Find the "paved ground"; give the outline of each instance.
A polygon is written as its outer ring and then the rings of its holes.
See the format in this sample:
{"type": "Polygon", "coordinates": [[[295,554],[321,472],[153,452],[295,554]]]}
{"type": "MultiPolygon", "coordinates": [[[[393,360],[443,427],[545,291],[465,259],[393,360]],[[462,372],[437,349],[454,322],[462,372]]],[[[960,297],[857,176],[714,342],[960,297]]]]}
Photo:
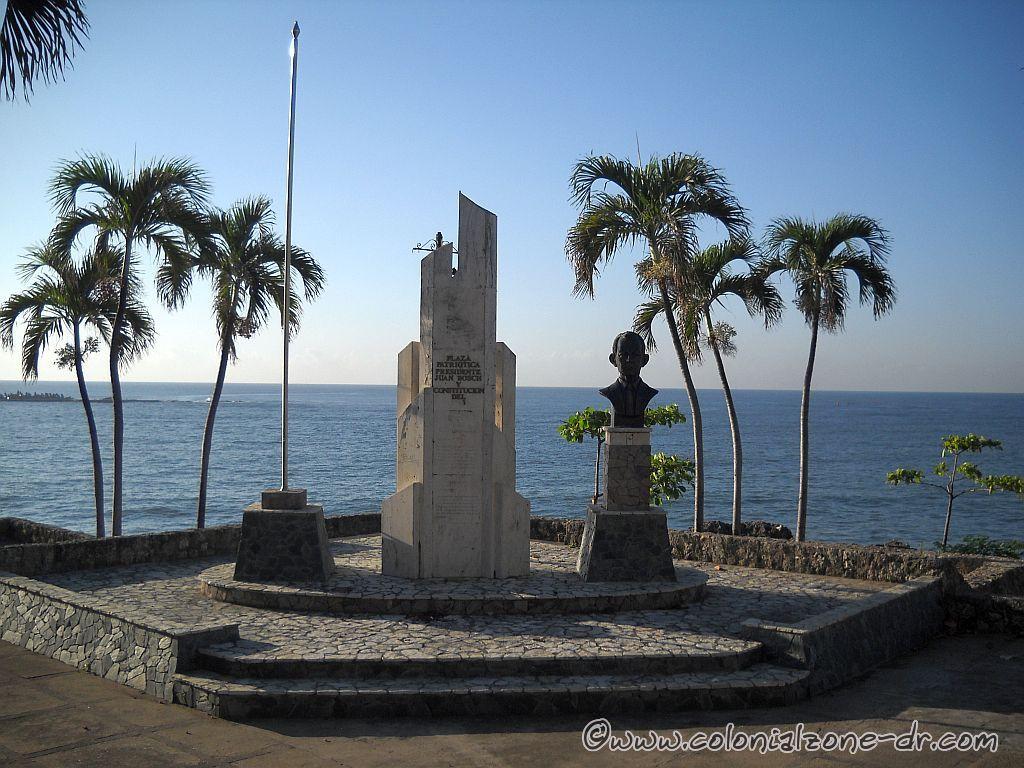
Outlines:
{"type": "MultiPolygon", "coordinates": [[[[218,558],[43,575],[38,579],[101,600],[114,615],[145,617],[152,626],[164,621],[187,625],[216,619],[240,624],[239,655],[252,658],[478,658],[518,656],[552,656],[569,657],[682,654],[699,655],[741,651],[754,645],[738,638],[741,621],[750,618],[792,623],[857,600],[891,585],[884,583],[691,562],[686,565],[709,575],[704,601],[681,609],[621,612],[613,614],[406,617],[391,615],[336,616],[263,610],[219,602],[201,595],[197,588],[197,575],[227,558],[218,558]]],[[[575,557],[573,549],[557,545],[544,545],[547,556],[575,557]]]]}
{"type": "Polygon", "coordinates": [[[948,765],[1017,766],[1024,764],[1024,640],[993,636],[940,639],[923,652],[877,671],[858,683],[792,707],[731,712],[662,714],[612,720],[614,730],[681,729],[686,736],[699,728],[721,730],[730,722],[746,732],[805,723],[809,730],[904,732],[915,718],[929,734],[963,730],[996,732],[1001,739],[997,753],[937,754],[933,752],[898,754],[888,747],[857,755],[826,753],[821,755],[693,754],[589,754],[581,746],[580,731],[589,718],[523,720],[263,721],[248,725],[219,721],[183,707],[168,705],[4,643],[0,643],[0,765],[10,768],[79,766],[149,768],[175,768],[179,766],[316,768],[331,766],[541,766],[549,768],[566,765],[739,766],[944,766],[948,765]]]}

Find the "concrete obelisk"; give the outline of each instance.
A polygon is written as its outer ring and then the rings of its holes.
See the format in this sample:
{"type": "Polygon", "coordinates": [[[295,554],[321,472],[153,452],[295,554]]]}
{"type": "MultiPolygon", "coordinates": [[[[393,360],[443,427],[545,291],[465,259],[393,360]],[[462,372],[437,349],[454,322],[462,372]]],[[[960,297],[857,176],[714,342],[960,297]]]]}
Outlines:
{"type": "Polygon", "coordinates": [[[496,339],[496,216],[460,194],[458,260],[454,270],[452,244],[442,244],[421,260],[420,342],[411,342],[398,356],[396,491],[382,506],[382,573],[410,578],[498,578],[525,575],[529,568],[529,503],[515,491],[515,355],[496,339]]]}

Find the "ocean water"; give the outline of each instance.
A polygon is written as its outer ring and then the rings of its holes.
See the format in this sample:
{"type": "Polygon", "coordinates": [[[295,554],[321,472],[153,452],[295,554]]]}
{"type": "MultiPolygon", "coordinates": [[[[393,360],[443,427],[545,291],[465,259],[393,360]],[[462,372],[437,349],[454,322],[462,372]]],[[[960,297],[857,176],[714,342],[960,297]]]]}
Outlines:
{"type": "MultiPolygon", "coordinates": [[[[890,488],[884,484],[885,471],[903,465],[929,470],[938,460],[938,439],[946,433],[971,431],[1004,440],[1004,450],[983,453],[977,460],[985,472],[1024,474],[1024,395],[814,392],[811,410],[811,469],[808,539],[878,543],[897,538],[916,546],[930,545],[942,535],[945,495],[927,488],[890,488]]],[[[292,485],[309,487],[311,498],[332,514],[379,510],[380,501],[394,490],[395,387],[292,385],[290,475],[292,485]]],[[[200,450],[210,384],[126,383],[125,468],[125,532],[139,532],[180,528],[194,524],[200,450]]],[[[85,531],[93,530],[90,451],[84,413],[79,402],[0,402],[0,516],[14,515],[85,531]]],[[[586,405],[603,406],[602,398],[592,389],[520,387],[517,392],[517,489],[530,501],[535,515],[582,516],[592,490],[594,444],[567,444],[555,432],[558,422],[586,405]]],[[[218,412],[210,477],[208,524],[239,522],[242,508],[279,480],[279,387],[228,383],[218,412]]],[[[744,444],[744,518],[768,519],[794,527],[797,485],[799,391],[739,390],[735,394],[744,444]]],[[[706,518],[728,520],[731,513],[731,444],[721,391],[701,390],[707,469],[706,518]]],[[[1024,501],[1014,495],[968,494],[956,501],[951,539],[971,534],[1024,539],[1024,501]]],[[[688,456],[693,453],[690,426],[654,429],[653,448],[688,456]]],[[[17,389],[78,395],[76,384],[67,382],[0,382],[0,393],[17,389]]],[[[109,507],[111,407],[95,403],[104,455],[109,507]]],[[[692,520],[692,495],[667,505],[671,527],[687,528],[692,520]]],[[[687,412],[685,392],[665,389],[653,404],[677,403],[687,412]]],[[[91,386],[93,398],[109,396],[109,385],[91,386]]]]}

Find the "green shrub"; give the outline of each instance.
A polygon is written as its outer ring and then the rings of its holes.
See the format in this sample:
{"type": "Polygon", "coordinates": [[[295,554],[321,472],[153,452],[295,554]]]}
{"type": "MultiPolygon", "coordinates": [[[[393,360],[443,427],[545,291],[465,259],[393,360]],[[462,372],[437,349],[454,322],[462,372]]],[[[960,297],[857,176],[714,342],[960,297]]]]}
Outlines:
{"type": "Polygon", "coordinates": [[[961,543],[943,547],[940,542],[935,542],[940,551],[963,554],[973,554],[987,556],[998,556],[1016,559],[1024,559],[1024,541],[1016,540],[1004,540],[994,539],[981,535],[970,535],[964,537],[961,543]]]}

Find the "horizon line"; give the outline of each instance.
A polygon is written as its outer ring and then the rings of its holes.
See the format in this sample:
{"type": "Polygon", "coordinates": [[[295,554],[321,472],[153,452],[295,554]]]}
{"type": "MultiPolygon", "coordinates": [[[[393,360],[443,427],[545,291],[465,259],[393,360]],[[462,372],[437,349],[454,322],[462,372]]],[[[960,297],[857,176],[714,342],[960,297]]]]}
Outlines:
{"type": "MultiPolygon", "coordinates": [[[[1024,392],[999,390],[924,390],[902,389],[812,389],[811,393],[914,394],[966,394],[989,395],[1024,395],[1024,392]]],[[[336,383],[296,382],[290,381],[291,386],[334,387],[397,387],[392,383],[336,383]]],[[[152,380],[138,380],[122,379],[121,384],[175,384],[212,387],[215,382],[210,381],[152,380]]],[[[0,383],[33,386],[44,384],[78,384],[74,378],[67,379],[38,379],[31,382],[20,379],[0,379],[0,383]]],[[[588,389],[593,385],[541,385],[517,384],[516,389],[588,389]]],[[[731,391],[772,392],[801,392],[801,388],[749,387],[731,387],[731,391]]],[[[224,385],[265,386],[273,386],[280,387],[280,381],[227,381],[224,385]]],[[[721,387],[699,387],[698,392],[721,392],[721,387]]],[[[90,385],[111,385],[109,380],[97,379],[86,383],[90,385]]],[[[661,389],[685,391],[682,386],[669,386],[661,389]]]]}

